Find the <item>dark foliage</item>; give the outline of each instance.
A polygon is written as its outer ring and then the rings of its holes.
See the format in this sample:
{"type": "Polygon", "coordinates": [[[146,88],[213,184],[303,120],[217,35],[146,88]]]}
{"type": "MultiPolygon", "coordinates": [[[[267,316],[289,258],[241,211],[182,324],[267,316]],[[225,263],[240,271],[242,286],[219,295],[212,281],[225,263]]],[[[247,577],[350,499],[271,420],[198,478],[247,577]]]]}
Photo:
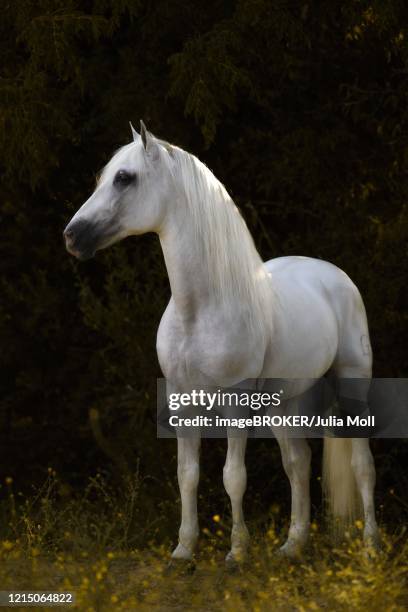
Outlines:
{"type": "MultiPolygon", "coordinates": [[[[86,475],[100,465],[109,471],[141,461],[140,473],[152,475],[151,496],[162,494],[161,480],[174,471],[174,444],[155,440],[155,378],[159,373],[155,353],[155,332],[170,292],[156,237],[133,238],[100,254],[92,262],[78,265],[65,253],[61,233],[66,222],[93,189],[96,171],[109,159],[114,149],[130,140],[128,121],[142,118],[153,132],[192,151],[212,168],[239,204],[264,259],[284,254],[301,254],[328,259],[346,270],[360,288],[368,310],[377,376],[403,376],[408,367],[406,294],[407,250],[408,11],[403,0],[303,2],[256,0],[225,1],[59,0],[1,2],[0,150],[1,186],[0,215],[0,266],[1,474],[15,476],[22,485],[41,479],[50,463],[61,471],[71,486],[80,486],[86,475]],[[100,417],[97,426],[88,415],[95,407],[100,417]]],[[[249,445],[252,492],[264,490],[264,507],[286,487],[277,451],[264,443],[249,445]]],[[[379,498],[385,503],[387,489],[404,490],[408,485],[401,466],[408,456],[404,441],[374,443],[379,462],[379,498]]],[[[206,442],[208,476],[220,468],[223,450],[206,442]]],[[[395,501],[387,506],[397,516],[402,507],[395,501]]]]}

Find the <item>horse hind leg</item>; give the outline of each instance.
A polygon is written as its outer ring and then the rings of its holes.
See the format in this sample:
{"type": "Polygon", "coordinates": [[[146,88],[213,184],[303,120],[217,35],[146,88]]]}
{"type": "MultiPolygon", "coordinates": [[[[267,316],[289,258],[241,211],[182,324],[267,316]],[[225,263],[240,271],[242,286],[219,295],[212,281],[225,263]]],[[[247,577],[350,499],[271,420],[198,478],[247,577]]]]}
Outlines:
{"type": "Polygon", "coordinates": [[[375,516],[374,491],[376,476],[374,461],[370,448],[368,439],[364,438],[355,438],[351,440],[352,444],[351,465],[359,492],[362,500],[364,515],[364,532],[363,534],[365,543],[375,548],[379,547],[379,535],[378,528],[375,516]]]}
{"type": "MultiPolygon", "coordinates": [[[[334,366],[334,372],[339,381],[339,394],[344,397],[366,402],[369,388],[372,370],[372,355],[367,324],[364,308],[361,301],[349,315],[348,320],[347,333],[343,333],[340,340],[338,354],[334,366]],[[367,379],[367,384],[362,380],[357,383],[351,379],[367,379]]],[[[378,528],[375,517],[374,494],[376,475],[374,462],[369,443],[369,438],[352,438],[346,442],[351,445],[350,465],[343,467],[352,471],[359,496],[363,507],[364,517],[364,540],[367,544],[377,547],[379,542],[378,528]]]]}
{"type": "MultiPolygon", "coordinates": [[[[291,518],[288,536],[286,541],[279,550],[279,554],[289,558],[294,558],[299,556],[308,539],[310,523],[310,479],[311,449],[306,439],[290,438],[283,433],[277,428],[272,428],[280,447],[283,466],[290,483],[291,491],[291,518]]],[[[287,401],[282,413],[291,411],[290,406],[296,406],[296,400],[287,401]]]]}
{"type": "Polygon", "coordinates": [[[283,466],[290,483],[291,489],[291,518],[288,536],[286,541],[278,551],[282,555],[291,558],[299,556],[309,536],[310,518],[310,494],[309,490],[310,474],[311,450],[306,439],[300,439],[282,438],[276,437],[280,446],[283,466]]]}

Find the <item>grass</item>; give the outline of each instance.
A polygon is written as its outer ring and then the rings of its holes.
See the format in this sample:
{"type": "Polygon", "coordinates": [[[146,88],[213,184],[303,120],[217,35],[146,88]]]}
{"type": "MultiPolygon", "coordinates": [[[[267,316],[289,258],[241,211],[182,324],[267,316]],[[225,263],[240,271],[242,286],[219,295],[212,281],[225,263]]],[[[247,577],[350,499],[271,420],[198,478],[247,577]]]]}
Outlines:
{"type": "Polygon", "coordinates": [[[42,488],[28,498],[14,493],[11,479],[6,480],[6,492],[1,507],[3,538],[0,543],[0,590],[69,590],[75,592],[77,600],[75,608],[82,611],[135,610],[283,610],[405,610],[408,600],[408,547],[403,530],[392,535],[383,532],[383,551],[367,555],[360,539],[362,525],[357,521],[353,535],[346,534],[343,541],[334,546],[331,540],[316,523],[312,524],[310,546],[301,561],[294,563],[280,558],[275,554],[283,536],[277,516],[270,520],[268,530],[252,525],[253,540],[250,557],[245,565],[234,573],[226,571],[223,559],[228,549],[229,533],[228,519],[216,514],[203,529],[194,572],[185,568],[169,569],[170,542],[159,545],[156,537],[145,541],[154,530],[146,531],[139,514],[140,482],[137,475],[126,479],[123,493],[113,491],[99,474],[90,480],[81,496],[61,497],[59,478],[51,469],[42,488]]]}

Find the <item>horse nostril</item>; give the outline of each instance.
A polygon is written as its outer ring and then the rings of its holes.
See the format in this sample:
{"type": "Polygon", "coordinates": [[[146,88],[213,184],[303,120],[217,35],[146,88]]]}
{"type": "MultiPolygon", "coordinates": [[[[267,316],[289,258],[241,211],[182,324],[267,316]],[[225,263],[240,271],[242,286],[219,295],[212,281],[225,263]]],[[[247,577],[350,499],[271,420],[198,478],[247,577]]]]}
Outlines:
{"type": "Polygon", "coordinates": [[[67,249],[70,253],[75,241],[75,234],[73,230],[71,229],[66,229],[63,233],[64,242],[67,249]]]}

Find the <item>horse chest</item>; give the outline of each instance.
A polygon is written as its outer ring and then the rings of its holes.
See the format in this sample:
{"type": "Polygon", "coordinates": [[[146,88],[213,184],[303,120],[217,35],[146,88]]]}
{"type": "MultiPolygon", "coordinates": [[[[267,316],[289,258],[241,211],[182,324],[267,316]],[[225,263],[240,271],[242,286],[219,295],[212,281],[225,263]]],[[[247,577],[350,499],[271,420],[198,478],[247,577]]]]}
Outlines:
{"type": "Polygon", "coordinates": [[[157,350],[160,365],[164,375],[167,379],[182,386],[192,384],[204,384],[233,385],[247,378],[255,378],[261,370],[263,359],[263,355],[258,343],[247,335],[240,325],[233,321],[226,325],[215,317],[212,320],[205,318],[199,323],[186,330],[175,317],[171,315],[171,310],[165,313],[159,328],[157,340],[157,350]]]}

